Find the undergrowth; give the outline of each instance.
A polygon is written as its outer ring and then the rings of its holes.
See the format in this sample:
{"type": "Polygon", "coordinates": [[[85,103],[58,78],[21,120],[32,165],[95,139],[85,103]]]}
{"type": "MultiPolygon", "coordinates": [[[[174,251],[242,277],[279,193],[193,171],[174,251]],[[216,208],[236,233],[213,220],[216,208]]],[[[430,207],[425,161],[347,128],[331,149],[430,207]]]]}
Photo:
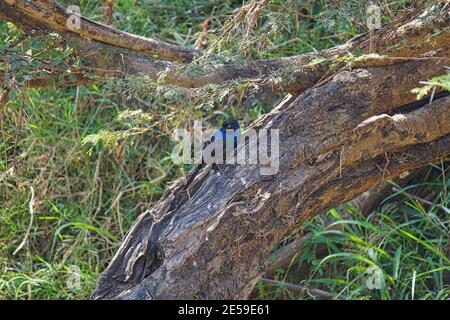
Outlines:
{"type": "MultiPolygon", "coordinates": [[[[81,299],[89,297],[100,273],[111,259],[135,219],[161,196],[166,183],[184,174],[189,167],[175,166],[170,159],[171,146],[170,133],[174,127],[188,127],[188,119],[197,118],[215,126],[227,116],[234,115],[244,126],[268,111],[273,104],[253,99],[250,104],[240,97],[252,90],[252,83],[235,83],[201,89],[196,101],[187,99],[171,88],[157,86],[142,76],[107,81],[103,84],[64,89],[33,89],[12,91],[10,102],[0,109],[0,299],[81,299]],[[223,107],[224,99],[231,92],[235,97],[223,107]]],[[[431,166],[429,173],[388,196],[374,213],[364,216],[348,203],[312,221],[306,227],[316,235],[308,242],[301,261],[293,261],[290,270],[279,270],[277,280],[317,287],[336,294],[341,299],[376,299],[447,298],[449,285],[444,279],[449,266],[446,248],[448,229],[448,189],[450,185],[447,164],[431,166]],[[382,271],[382,290],[367,290],[367,268],[374,265],[382,271]],[[426,205],[408,196],[421,193],[433,205],[426,205]],[[341,231],[328,231],[329,223],[342,225],[341,231]],[[316,248],[325,243],[326,253],[317,253],[316,248]]],[[[361,25],[365,18],[360,6],[344,7],[351,2],[361,5],[367,1],[342,1],[342,7],[335,5],[336,1],[270,1],[250,27],[242,16],[242,1],[195,0],[114,0],[114,26],[122,30],[189,47],[203,45],[213,53],[236,59],[285,56],[328,48],[346,41],[365,30],[361,25]],[[351,15],[339,16],[344,11],[351,15]]],[[[14,61],[16,79],[26,80],[32,67],[37,68],[49,58],[58,60],[62,68],[66,63],[78,64],[69,50],[45,49],[37,39],[30,39],[17,47],[9,47],[21,34],[13,25],[0,22],[0,50],[12,50],[25,57],[37,57],[31,64],[27,59],[14,61]]],[[[99,21],[104,20],[106,10],[101,1],[86,0],[76,1],[63,0],[64,5],[80,5],[82,14],[99,21]]],[[[262,298],[298,298],[299,294],[291,292],[282,286],[273,288],[260,284],[256,294],[262,298]]],[[[410,1],[394,1],[383,6],[383,18],[386,23],[395,18],[410,1]]],[[[51,46],[56,36],[52,34],[45,44],[51,46]]],[[[246,1],[246,5],[257,5],[255,1],[246,1]]],[[[306,293],[300,293],[301,298],[310,298],[306,293]]]]}
{"type": "Polygon", "coordinates": [[[318,217],[306,225],[305,233],[312,232],[313,236],[305,242],[301,258],[294,257],[288,267],[277,272],[278,286],[266,286],[261,283],[258,288],[258,297],[266,299],[275,299],[322,298],[307,291],[294,291],[287,289],[285,283],[295,283],[308,287],[318,288],[335,295],[336,299],[447,299],[450,293],[450,248],[448,243],[450,208],[449,210],[450,167],[448,163],[441,162],[430,166],[401,187],[390,180],[387,194],[373,212],[363,213],[351,202],[329,211],[324,217],[318,217]]]}

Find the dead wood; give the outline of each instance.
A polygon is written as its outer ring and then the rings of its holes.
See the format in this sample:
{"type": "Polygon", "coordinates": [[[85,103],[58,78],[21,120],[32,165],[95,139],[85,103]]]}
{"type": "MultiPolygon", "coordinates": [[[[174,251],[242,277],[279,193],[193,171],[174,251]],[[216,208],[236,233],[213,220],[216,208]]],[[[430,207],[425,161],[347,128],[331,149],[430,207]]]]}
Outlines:
{"type": "Polygon", "coordinates": [[[325,85],[308,90],[289,105],[276,109],[253,125],[260,128],[276,128],[280,130],[280,171],[270,180],[260,175],[258,165],[233,166],[225,169],[231,180],[223,179],[216,175],[206,173],[203,179],[197,179],[190,198],[180,189],[184,186],[180,180],[172,185],[158,203],[139,218],[108,268],[101,277],[94,298],[123,298],[128,299],[173,298],[246,298],[265,271],[267,258],[273,246],[291,230],[314,216],[351,199],[371,187],[376,186],[386,179],[395,177],[446,156],[450,151],[450,97],[443,97],[424,107],[405,113],[398,106],[414,98],[407,94],[414,82],[412,74],[421,75],[443,67],[427,61],[411,61],[401,66],[395,65],[386,67],[342,72],[325,85]],[[389,77],[396,85],[389,86],[389,77]],[[432,129],[426,123],[435,123],[432,129]]]}

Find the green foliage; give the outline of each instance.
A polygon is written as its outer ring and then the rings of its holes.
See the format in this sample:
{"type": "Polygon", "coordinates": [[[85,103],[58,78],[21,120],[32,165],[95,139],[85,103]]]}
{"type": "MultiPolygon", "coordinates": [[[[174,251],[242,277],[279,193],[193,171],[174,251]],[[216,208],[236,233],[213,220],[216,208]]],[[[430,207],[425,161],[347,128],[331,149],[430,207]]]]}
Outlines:
{"type": "MultiPolygon", "coordinates": [[[[139,214],[149,208],[162,194],[165,183],[179,176],[183,168],[175,167],[169,157],[172,146],[167,134],[178,125],[186,128],[186,120],[195,115],[193,103],[177,89],[151,82],[144,75],[122,79],[110,79],[101,85],[54,90],[48,89],[12,90],[9,103],[0,109],[0,299],[67,299],[88,297],[94,287],[99,273],[113,256],[128,229],[139,214]],[[13,253],[25,237],[30,219],[28,208],[30,200],[29,186],[33,186],[36,193],[34,221],[24,247],[14,256],[13,253]],[[72,267],[79,268],[81,287],[71,287],[72,267]]],[[[230,7],[241,3],[225,2],[197,1],[195,9],[191,0],[177,1],[115,1],[115,25],[124,30],[190,46],[195,42],[195,32],[190,33],[189,29],[198,30],[198,25],[215,10],[231,11],[230,7]]],[[[28,80],[48,64],[74,70],[78,61],[56,36],[45,37],[41,35],[20,39],[21,33],[11,24],[0,22],[0,70],[6,70],[4,83],[13,89],[17,87],[12,79],[18,83],[28,80]],[[17,59],[11,61],[3,60],[4,52],[17,59]]],[[[227,115],[215,113],[210,102],[207,106],[209,93],[220,99],[220,92],[211,87],[200,97],[205,118],[216,124],[227,115]]],[[[94,19],[103,20],[103,9],[98,1],[81,1],[82,13],[94,19]]],[[[236,112],[238,106],[230,105],[227,112],[236,112]]],[[[252,110],[252,119],[261,114],[252,110]]]]}
{"type": "MultiPolygon", "coordinates": [[[[220,31],[218,36],[211,35],[212,42],[211,51],[232,56],[238,56],[243,55],[251,57],[275,57],[301,53],[324,49],[346,41],[358,34],[367,31],[366,21],[367,17],[366,12],[370,1],[364,0],[283,0],[261,1],[247,1],[246,5],[236,10],[231,18],[223,22],[223,26],[220,31]]],[[[381,4],[382,23],[391,22],[402,9],[423,5],[420,1],[406,0],[402,0],[381,4]]]]}
{"type": "MultiPolygon", "coordinates": [[[[349,203],[332,210],[324,217],[319,217],[309,223],[305,231],[315,234],[305,244],[301,257],[293,260],[288,270],[279,270],[277,277],[283,282],[299,282],[303,285],[319,288],[328,292],[334,293],[337,299],[446,299],[450,293],[447,279],[450,275],[450,260],[448,256],[448,241],[447,237],[450,223],[449,194],[450,183],[448,164],[430,166],[429,171],[402,187],[391,184],[398,189],[389,195],[373,213],[366,216],[349,203]],[[375,272],[379,272],[379,286],[369,287],[368,283],[377,284],[373,282],[375,272]]],[[[276,288],[264,287],[262,298],[311,298],[305,293],[297,294],[282,286],[276,288]]]]}
{"type": "MultiPolygon", "coordinates": [[[[174,127],[188,128],[193,117],[217,126],[226,116],[233,115],[245,125],[267,112],[274,103],[257,97],[258,81],[234,81],[190,91],[185,91],[165,84],[163,72],[157,82],[142,75],[123,78],[107,79],[103,84],[58,90],[46,89],[19,90],[21,82],[48,75],[48,65],[63,71],[69,79],[75,74],[82,60],[55,34],[26,37],[12,24],[0,22],[0,70],[4,86],[13,89],[9,103],[0,110],[0,299],[67,299],[88,297],[100,272],[112,257],[137,215],[146,210],[161,196],[166,183],[184,173],[184,167],[174,166],[169,157],[172,146],[169,136],[174,127]],[[36,192],[34,221],[24,247],[14,256],[13,253],[25,237],[29,222],[30,185],[36,192]],[[69,286],[74,266],[78,269],[81,287],[69,286]]],[[[416,298],[443,298],[448,289],[442,285],[442,274],[448,265],[442,254],[443,237],[448,227],[448,182],[444,183],[448,168],[442,166],[439,178],[424,178],[421,188],[435,191],[435,206],[426,210],[418,203],[398,195],[387,199],[379,215],[363,217],[348,205],[343,207],[350,216],[341,220],[336,210],[326,217],[345,228],[331,239],[322,219],[316,219],[307,227],[317,234],[307,245],[311,249],[299,265],[309,264],[312,270],[305,282],[340,294],[340,298],[409,298],[412,276],[416,270],[416,298]],[[362,275],[370,264],[381,267],[386,282],[383,292],[366,290],[361,287],[362,275]],[[313,248],[321,244],[327,244],[328,258],[313,256],[313,248]]],[[[204,32],[211,55],[192,64],[187,71],[194,75],[205,75],[231,60],[240,65],[246,58],[286,56],[330,47],[344,42],[363,30],[365,0],[342,0],[337,7],[331,7],[336,1],[314,0],[275,0],[268,2],[250,27],[241,10],[242,0],[116,0],[114,4],[114,25],[122,30],[193,48],[204,32]],[[208,18],[209,26],[205,31],[202,26],[208,18]]],[[[105,19],[104,2],[87,0],[75,1],[63,0],[64,5],[80,5],[82,14],[99,22],[105,19]]],[[[390,21],[406,5],[411,6],[414,1],[394,1],[382,7],[384,21],[390,21]]],[[[296,297],[282,288],[275,293],[260,285],[265,297],[296,297]]],[[[349,55],[333,63],[351,67],[353,62],[367,57],[349,55]]],[[[430,81],[427,86],[448,86],[448,77],[430,81]]],[[[295,282],[296,278],[281,272],[285,280],[295,282]]],[[[292,71],[288,69],[276,77],[288,77],[292,71]]],[[[312,60],[309,65],[320,65],[324,60],[312,60]]]]}
{"type": "Polygon", "coordinates": [[[417,94],[417,99],[419,100],[428,95],[432,92],[433,93],[438,89],[449,91],[450,91],[450,73],[441,76],[435,77],[428,81],[421,82],[424,86],[422,87],[413,89],[412,92],[413,93],[417,94]]]}

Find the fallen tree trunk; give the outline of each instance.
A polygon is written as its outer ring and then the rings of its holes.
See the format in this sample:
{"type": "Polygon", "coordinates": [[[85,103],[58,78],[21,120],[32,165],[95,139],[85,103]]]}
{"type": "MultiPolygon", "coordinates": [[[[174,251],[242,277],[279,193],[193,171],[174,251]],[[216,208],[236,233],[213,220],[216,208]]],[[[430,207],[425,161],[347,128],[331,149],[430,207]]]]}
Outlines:
{"type": "Polygon", "coordinates": [[[413,61],[403,65],[339,73],[328,84],[307,91],[290,104],[277,108],[253,126],[260,128],[276,128],[280,130],[280,172],[270,180],[261,176],[257,165],[236,166],[227,168],[226,174],[234,178],[228,180],[206,172],[202,179],[197,179],[190,198],[182,190],[183,184],[180,180],[167,189],[165,195],[153,208],[141,215],[108,268],[101,277],[93,298],[147,299],[152,298],[174,299],[179,298],[245,298],[264,273],[267,259],[272,247],[294,227],[388,179],[444,157],[450,152],[450,97],[443,97],[424,107],[408,112],[395,108],[415,98],[408,93],[420,76],[442,72],[443,64],[427,61],[413,61]]]}
{"type": "MultiPolygon", "coordinates": [[[[353,50],[368,53],[369,41],[367,36],[356,39],[348,44],[319,53],[289,58],[249,62],[242,67],[226,65],[208,75],[195,77],[181,73],[176,63],[189,61],[193,52],[185,51],[176,57],[177,48],[170,47],[169,53],[152,48],[151,54],[170,61],[153,60],[143,55],[153,42],[144,41],[137,46],[128,35],[110,53],[117,58],[127,49],[136,51],[126,56],[128,68],[119,72],[130,74],[136,69],[155,76],[161,68],[174,68],[168,79],[178,86],[193,87],[244,77],[264,76],[285,67],[292,71],[288,81],[277,88],[295,95],[250,126],[256,129],[278,129],[280,134],[280,171],[270,178],[260,175],[260,165],[238,165],[225,167],[227,178],[212,173],[207,166],[195,180],[187,193],[181,178],[169,186],[160,200],[150,209],[142,214],[128,233],[122,245],[106,270],[101,276],[92,298],[97,299],[113,298],[124,299],[181,299],[246,298],[265,271],[270,251],[289,231],[318,215],[393,177],[435,161],[450,154],[450,97],[444,94],[435,95],[433,103],[415,103],[415,95],[410,92],[419,82],[444,73],[450,57],[449,24],[449,7],[426,21],[421,17],[397,22],[375,33],[376,52],[388,57],[370,56],[363,59],[339,60],[353,50]],[[311,63],[316,57],[325,58],[320,64],[311,63]]],[[[50,10],[53,1],[38,1],[30,7],[29,1],[0,0],[0,18],[7,19],[26,29],[40,28],[59,31],[74,42],[80,52],[98,49],[86,59],[95,64],[100,63],[98,52],[117,44],[118,34],[109,27],[105,29],[86,22],[99,33],[65,31],[57,11],[50,10]],[[90,37],[99,41],[90,43],[78,35],[90,37]],[[46,23],[43,13],[52,16],[51,23],[46,23]]],[[[112,77],[117,74],[115,66],[103,65],[112,77]]]]}

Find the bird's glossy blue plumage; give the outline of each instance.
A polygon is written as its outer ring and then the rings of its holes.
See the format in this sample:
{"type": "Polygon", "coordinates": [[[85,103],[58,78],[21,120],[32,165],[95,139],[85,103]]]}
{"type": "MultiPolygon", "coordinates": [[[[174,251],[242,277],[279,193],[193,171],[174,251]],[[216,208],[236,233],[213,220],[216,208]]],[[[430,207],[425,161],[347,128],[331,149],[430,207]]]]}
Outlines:
{"type": "MultiPolygon", "coordinates": [[[[229,118],[223,123],[221,128],[213,135],[210,138],[204,145],[204,150],[210,143],[218,143],[222,142],[223,152],[224,157],[232,150],[226,150],[227,146],[233,146],[233,151],[237,146],[240,135],[240,127],[238,122],[233,118],[229,118]]],[[[190,185],[200,169],[205,165],[204,161],[198,165],[189,179],[186,184],[185,188],[190,185]]],[[[216,148],[220,148],[220,146],[216,146],[216,148]]]]}
{"type": "Polygon", "coordinates": [[[224,151],[228,152],[231,150],[225,150],[226,145],[228,143],[236,148],[240,135],[240,127],[238,122],[234,118],[230,118],[223,123],[221,128],[213,135],[205,145],[205,146],[213,142],[218,142],[219,138],[223,143],[224,151]]]}

